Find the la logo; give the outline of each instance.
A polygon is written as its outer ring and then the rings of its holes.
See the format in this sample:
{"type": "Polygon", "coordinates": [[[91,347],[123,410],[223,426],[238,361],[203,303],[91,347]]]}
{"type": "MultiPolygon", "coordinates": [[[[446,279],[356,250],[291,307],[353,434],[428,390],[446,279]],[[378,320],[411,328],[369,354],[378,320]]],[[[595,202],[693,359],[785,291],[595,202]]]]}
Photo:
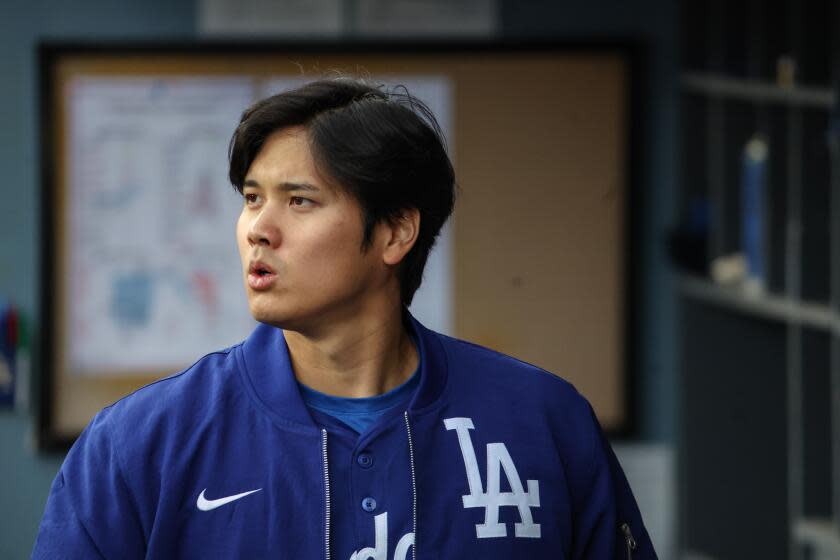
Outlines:
{"type": "Polygon", "coordinates": [[[515,536],[526,538],[541,538],[540,525],[534,523],[530,508],[540,506],[538,480],[527,480],[527,493],[524,489],[516,468],[504,443],[487,443],[487,487],[485,491],[482,481],[475,452],[469,431],[475,429],[471,418],[450,418],[444,420],[446,430],[456,430],[461,452],[465,463],[469,494],[462,496],[464,508],[484,507],[485,511],[484,523],[476,524],[477,538],[507,537],[507,525],[499,522],[499,507],[514,506],[518,508],[521,523],[515,523],[515,536]],[[500,492],[500,471],[503,470],[511,488],[511,492],[500,492]]]}

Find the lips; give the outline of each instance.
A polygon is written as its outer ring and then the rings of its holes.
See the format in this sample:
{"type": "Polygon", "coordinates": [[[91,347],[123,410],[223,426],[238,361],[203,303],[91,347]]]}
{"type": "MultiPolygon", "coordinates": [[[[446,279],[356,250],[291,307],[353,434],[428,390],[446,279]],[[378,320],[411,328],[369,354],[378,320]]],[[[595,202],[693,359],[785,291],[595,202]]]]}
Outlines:
{"type": "Polygon", "coordinates": [[[273,268],[260,261],[252,261],[249,266],[249,270],[247,280],[248,285],[251,289],[259,291],[268,289],[277,279],[277,275],[273,268]]]}

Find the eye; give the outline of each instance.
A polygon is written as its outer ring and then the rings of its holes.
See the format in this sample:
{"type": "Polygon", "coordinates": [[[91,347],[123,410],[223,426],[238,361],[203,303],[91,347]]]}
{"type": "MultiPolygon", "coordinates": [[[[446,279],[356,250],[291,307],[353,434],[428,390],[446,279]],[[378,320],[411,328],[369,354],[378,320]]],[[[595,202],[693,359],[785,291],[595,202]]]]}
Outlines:
{"type": "Polygon", "coordinates": [[[259,195],[252,193],[244,193],[243,198],[246,206],[252,206],[258,203],[259,199],[259,195]]]}
{"type": "Polygon", "coordinates": [[[312,200],[302,197],[296,196],[292,196],[294,197],[290,197],[290,206],[303,208],[308,207],[314,204],[312,200]]]}

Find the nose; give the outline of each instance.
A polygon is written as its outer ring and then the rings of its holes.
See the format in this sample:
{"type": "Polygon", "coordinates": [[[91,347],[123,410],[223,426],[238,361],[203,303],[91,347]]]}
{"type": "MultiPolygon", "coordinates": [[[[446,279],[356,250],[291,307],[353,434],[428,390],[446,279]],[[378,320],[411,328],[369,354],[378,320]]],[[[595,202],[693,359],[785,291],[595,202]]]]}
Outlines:
{"type": "Polygon", "coordinates": [[[276,223],[272,218],[268,208],[264,207],[256,214],[251,219],[247,233],[247,238],[250,246],[262,245],[271,248],[276,247],[280,241],[280,231],[276,223]]]}

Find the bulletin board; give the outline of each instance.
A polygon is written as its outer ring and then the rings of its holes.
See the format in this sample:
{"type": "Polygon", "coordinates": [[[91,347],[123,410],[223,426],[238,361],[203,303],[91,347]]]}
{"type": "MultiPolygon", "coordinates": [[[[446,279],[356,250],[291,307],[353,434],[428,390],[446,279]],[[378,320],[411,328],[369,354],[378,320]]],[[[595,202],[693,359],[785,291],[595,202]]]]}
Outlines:
{"type": "Polygon", "coordinates": [[[338,73],[405,85],[437,100],[429,103],[443,123],[458,182],[457,206],[435,264],[424,280],[425,301],[447,317],[438,329],[538,365],[570,381],[593,405],[604,428],[617,435],[633,430],[633,336],[627,326],[633,314],[634,191],[631,149],[637,110],[633,101],[634,55],[630,45],[383,44],[376,43],[333,44],[45,45],[41,48],[42,291],[39,444],[42,448],[67,448],[97,411],[143,385],[183,369],[206,352],[239,343],[253,327],[242,286],[233,230],[240,202],[227,181],[227,146],[242,111],[252,102],[284,87],[338,73]]]}

